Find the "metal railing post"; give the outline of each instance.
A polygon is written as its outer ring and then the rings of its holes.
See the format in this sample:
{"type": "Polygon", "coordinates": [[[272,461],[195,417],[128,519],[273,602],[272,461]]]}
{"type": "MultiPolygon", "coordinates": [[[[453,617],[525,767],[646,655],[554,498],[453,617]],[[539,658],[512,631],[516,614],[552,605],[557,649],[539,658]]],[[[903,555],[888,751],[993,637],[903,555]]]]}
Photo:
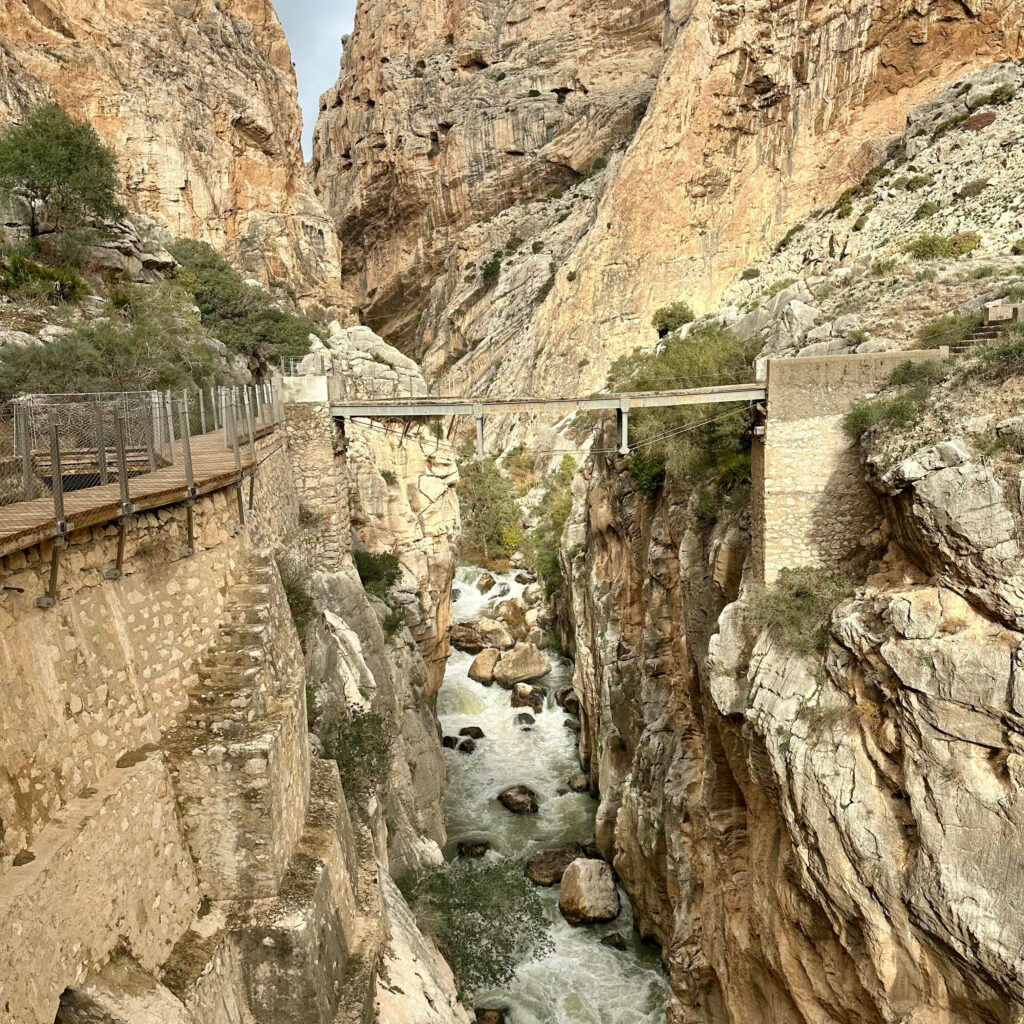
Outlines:
{"type": "Polygon", "coordinates": [[[152,393],[150,395],[150,409],[144,409],[142,418],[143,422],[143,430],[145,437],[145,441],[150,472],[156,471],[156,445],[153,416],[155,415],[155,408],[152,393]]]}
{"type": "Polygon", "coordinates": [[[23,493],[26,501],[35,500],[35,482],[32,458],[32,449],[28,426],[29,411],[24,404],[18,403],[14,408],[16,442],[19,450],[22,472],[23,493]]]}
{"type": "Polygon", "coordinates": [[[239,446],[235,410],[233,403],[225,403],[225,428],[229,435],[230,444],[233,451],[236,474],[236,491],[238,510],[238,521],[236,532],[244,528],[245,520],[245,513],[241,482],[242,478],[241,471],[242,467],[239,446]]]}
{"type": "Polygon", "coordinates": [[[164,404],[167,430],[169,457],[171,465],[175,465],[177,460],[176,458],[175,441],[173,407],[173,399],[169,389],[165,394],[164,404]]]}
{"type": "Polygon", "coordinates": [[[183,399],[179,406],[180,425],[183,447],[183,457],[186,487],[186,513],[188,541],[186,547],[182,549],[181,553],[183,557],[191,556],[195,551],[194,530],[194,507],[196,491],[192,460],[190,437],[190,423],[187,399],[183,399]]]}
{"type": "Polygon", "coordinates": [[[201,387],[197,392],[199,409],[201,434],[203,435],[207,434],[206,412],[205,412],[204,393],[201,387]]]}
{"type": "Polygon", "coordinates": [[[95,402],[95,407],[98,469],[100,485],[106,485],[108,481],[108,472],[105,437],[103,405],[99,402],[95,402]]]}
{"type": "Polygon", "coordinates": [[[127,530],[129,519],[134,510],[130,497],[130,487],[127,468],[126,447],[125,415],[123,410],[117,410],[117,427],[115,438],[118,475],[121,501],[118,519],[118,542],[115,568],[106,571],[104,575],[108,579],[118,579],[122,574],[127,530]]]}
{"type": "Polygon", "coordinates": [[[244,409],[248,432],[250,456],[252,463],[249,479],[249,508],[250,514],[254,509],[254,488],[257,459],[256,443],[252,408],[249,396],[249,389],[245,388],[243,392],[244,409]]]}
{"type": "Polygon", "coordinates": [[[60,550],[66,543],[66,538],[71,529],[71,524],[66,521],[65,514],[59,432],[54,411],[51,407],[48,418],[50,449],[52,489],[55,524],[54,534],[51,543],[51,559],[49,585],[46,595],[36,599],[36,606],[42,608],[52,608],[56,602],[60,550]]]}

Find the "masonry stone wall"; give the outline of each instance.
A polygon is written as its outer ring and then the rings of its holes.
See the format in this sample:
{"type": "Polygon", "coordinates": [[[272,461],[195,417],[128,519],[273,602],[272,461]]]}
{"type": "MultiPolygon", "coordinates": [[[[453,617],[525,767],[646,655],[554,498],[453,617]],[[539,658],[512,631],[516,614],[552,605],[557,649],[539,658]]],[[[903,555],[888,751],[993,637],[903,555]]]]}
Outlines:
{"type": "Polygon", "coordinates": [[[804,567],[842,567],[865,535],[879,523],[880,511],[867,481],[857,446],[843,431],[843,416],[858,401],[882,388],[894,368],[902,363],[946,358],[948,350],[771,360],[768,365],[767,413],[763,436],[756,439],[753,453],[752,552],[759,577],[771,585],[782,569],[804,567]]]}
{"type": "Polygon", "coordinates": [[[51,1024],[65,989],[61,1021],[116,1018],[125,1008],[124,978],[140,982],[131,1007],[165,1007],[170,1020],[191,1024],[332,1023],[337,1013],[345,964],[358,954],[362,929],[357,920],[355,844],[336,765],[309,759],[303,660],[274,557],[292,554],[310,566],[335,569],[349,550],[344,462],[335,457],[336,429],[326,406],[289,408],[286,427],[260,441],[252,509],[240,520],[235,486],[204,497],[194,505],[195,552],[186,556],[186,508],[178,505],[131,517],[122,577],[106,578],[116,559],[117,529],[112,525],[76,531],[61,554],[56,608],[34,606],[47,584],[51,546],[43,544],[0,560],[0,965],[0,1024],[51,1024]]]}

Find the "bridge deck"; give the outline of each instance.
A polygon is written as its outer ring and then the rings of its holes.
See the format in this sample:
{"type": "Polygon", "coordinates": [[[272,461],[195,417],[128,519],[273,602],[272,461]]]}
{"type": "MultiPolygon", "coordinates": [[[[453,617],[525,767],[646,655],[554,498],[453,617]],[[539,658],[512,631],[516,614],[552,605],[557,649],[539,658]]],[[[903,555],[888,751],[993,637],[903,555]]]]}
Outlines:
{"type": "Polygon", "coordinates": [[[761,401],[767,397],[764,383],[751,383],[659,392],[608,394],[560,398],[511,398],[507,399],[431,398],[376,399],[331,401],[332,414],[336,417],[400,418],[407,417],[541,413],[570,413],[576,411],[627,410],[655,407],[761,401]]]}

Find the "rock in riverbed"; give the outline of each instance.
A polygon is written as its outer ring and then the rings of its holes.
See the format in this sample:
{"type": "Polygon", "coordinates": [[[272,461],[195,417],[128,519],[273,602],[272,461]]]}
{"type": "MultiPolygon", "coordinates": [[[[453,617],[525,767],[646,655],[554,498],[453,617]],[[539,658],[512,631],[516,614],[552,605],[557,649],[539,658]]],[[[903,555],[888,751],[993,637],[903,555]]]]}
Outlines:
{"type": "Polygon", "coordinates": [[[578,717],[580,712],[580,701],[571,685],[561,687],[557,690],[555,696],[556,704],[564,709],[570,714],[578,717]]]}
{"type": "Polygon", "coordinates": [[[512,708],[528,707],[536,714],[540,714],[544,706],[544,690],[525,683],[519,683],[512,689],[511,704],[512,708]]]}
{"type": "Polygon", "coordinates": [[[480,841],[473,841],[461,842],[457,844],[457,856],[462,859],[474,859],[483,857],[491,847],[490,841],[482,840],[480,841]]]}
{"type": "Polygon", "coordinates": [[[626,939],[620,932],[614,932],[601,938],[601,944],[619,951],[624,951],[628,948],[626,939]]]}
{"type": "Polygon", "coordinates": [[[539,809],[536,794],[530,789],[523,785],[516,785],[505,790],[496,797],[510,812],[517,814],[529,814],[538,813],[539,809]]]}
{"type": "Polygon", "coordinates": [[[477,1008],[475,1012],[475,1019],[478,1024],[506,1024],[507,1020],[505,1011],[498,1009],[489,1009],[477,1008]]]}
{"type": "Polygon", "coordinates": [[[613,920],[620,912],[620,900],[611,866],[603,861],[580,858],[572,862],[563,873],[559,898],[559,908],[564,918],[573,926],[613,920]]]}
{"type": "Polygon", "coordinates": [[[459,735],[472,738],[472,739],[477,740],[485,738],[485,733],[480,727],[474,726],[467,726],[460,729],[459,735]]]}
{"type": "Polygon", "coordinates": [[[487,686],[493,685],[494,677],[494,670],[501,656],[500,651],[495,648],[486,648],[477,655],[470,666],[468,673],[470,678],[487,686]]]}
{"type": "Polygon", "coordinates": [[[526,712],[516,715],[515,724],[522,728],[527,729],[535,724],[536,720],[534,716],[526,712]]]}
{"type": "Polygon", "coordinates": [[[540,851],[529,858],[526,865],[526,874],[534,883],[543,886],[551,886],[560,882],[567,867],[583,855],[581,847],[577,844],[570,845],[540,851]]]}
{"type": "Polygon", "coordinates": [[[478,654],[488,648],[496,648],[503,651],[511,649],[514,644],[513,638],[505,625],[493,619],[484,617],[474,622],[457,624],[452,627],[449,638],[452,646],[465,653],[478,654]]]}
{"type": "Polygon", "coordinates": [[[578,772],[569,777],[568,783],[570,790],[577,793],[589,791],[589,779],[586,773],[578,772]]]}
{"type": "Polygon", "coordinates": [[[481,575],[476,584],[477,589],[480,593],[484,594],[491,590],[495,585],[496,581],[494,577],[489,573],[486,572],[481,575]]]}
{"type": "Polygon", "coordinates": [[[551,665],[535,645],[528,643],[517,643],[513,649],[504,654],[494,669],[494,678],[497,683],[507,689],[511,689],[516,683],[527,682],[544,677],[551,672],[551,665]]]}
{"type": "Polygon", "coordinates": [[[471,753],[475,752],[477,746],[476,741],[470,738],[466,738],[460,742],[457,749],[461,752],[472,754],[471,753]]]}

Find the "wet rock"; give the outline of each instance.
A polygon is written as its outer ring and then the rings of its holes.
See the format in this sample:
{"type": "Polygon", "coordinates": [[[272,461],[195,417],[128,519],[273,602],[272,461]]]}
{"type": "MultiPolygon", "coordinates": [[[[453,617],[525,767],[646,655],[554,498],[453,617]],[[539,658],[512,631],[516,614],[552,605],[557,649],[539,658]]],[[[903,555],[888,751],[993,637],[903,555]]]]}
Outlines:
{"type": "Polygon", "coordinates": [[[465,753],[471,753],[475,752],[477,744],[472,738],[466,738],[459,743],[458,750],[465,753]]]}
{"type": "Polygon", "coordinates": [[[469,669],[468,674],[470,678],[487,686],[492,685],[494,680],[494,670],[501,656],[500,650],[493,648],[485,648],[476,656],[469,669]]]}
{"type": "Polygon", "coordinates": [[[570,863],[563,874],[559,896],[559,908],[564,918],[573,926],[613,920],[620,912],[620,901],[612,867],[603,861],[580,858],[570,863]]]}
{"type": "Polygon", "coordinates": [[[589,779],[586,773],[578,772],[569,777],[568,783],[570,790],[577,793],[589,791],[589,779]]]}
{"type": "Polygon", "coordinates": [[[460,651],[477,654],[488,648],[496,648],[502,651],[511,649],[515,643],[506,625],[486,617],[475,622],[459,624],[452,627],[450,634],[451,645],[460,651]]]}
{"type": "Polygon", "coordinates": [[[480,593],[487,593],[494,588],[496,581],[492,574],[484,572],[475,584],[480,593]]]}
{"type": "Polygon", "coordinates": [[[540,604],[543,598],[543,586],[539,583],[532,583],[523,590],[522,600],[528,609],[533,608],[540,604]]]}
{"type": "Polygon", "coordinates": [[[539,808],[536,795],[530,788],[523,785],[517,785],[508,788],[500,793],[497,798],[510,812],[517,814],[529,814],[538,813],[539,808]]]}
{"type": "Polygon", "coordinates": [[[626,938],[620,932],[614,932],[601,938],[601,944],[619,951],[626,951],[628,947],[626,938]]]}
{"type": "Polygon", "coordinates": [[[518,683],[513,689],[511,699],[511,706],[515,708],[522,707],[528,707],[536,713],[540,713],[544,706],[544,691],[539,688],[523,683],[518,683]]]}
{"type": "Polygon", "coordinates": [[[579,734],[581,731],[581,726],[578,719],[572,717],[568,717],[563,721],[563,725],[566,730],[579,734]]]}
{"type": "Polygon", "coordinates": [[[442,746],[446,749],[455,749],[459,743],[458,737],[452,736],[444,736],[442,740],[442,746]]]}
{"type": "Polygon", "coordinates": [[[474,726],[467,726],[460,729],[459,735],[472,738],[472,739],[477,740],[485,738],[485,733],[480,727],[474,726]]]}
{"type": "Polygon", "coordinates": [[[526,571],[519,571],[514,578],[516,583],[526,585],[533,584],[537,578],[532,572],[526,571]]]}
{"type": "Polygon", "coordinates": [[[527,682],[544,677],[551,672],[551,665],[545,657],[535,645],[527,643],[517,643],[513,649],[504,654],[494,670],[494,678],[497,683],[507,689],[511,689],[516,683],[527,682]]]}
{"type": "Polygon", "coordinates": [[[526,616],[527,609],[525,604],[520,598],[510,598],[499,603],[495,609],[495,616],[506,625],[515,641],[525,641],[529,630],[529,626],[526,616]]]}
{"type": "Polygon", "coordinates": [[[491,847],[491,843],[485,839],[478,841],[471,841],[461,842],[457,844],[457,856],[461,859],[475,859],[483,857],[491,847]]]}
{"type": "Polygon", "coordinates": [[[526,865],[526,874],[534,883],[543,886],[551,886],[560,882],[568,866],[582,856],[582,848],[577,844],[570,844],[565,846],[543,850],[536,853],[529,858],[526,865]]]}
{"type": "Polygon", "coordinates": [[[535,717],[531,714],[525,712],[516,716],[515,720],[515,724],[527,727],[532,726],[536,721],[535,717]]]}
{"type": "Polygon", "coordinates": [[[571,685],[567,685],[556,691],[555,698],[556,704],[564,709],[570,714],[578,717],[580,712],[580,701],[571,685]]]}
{"type": "Polygon", "coordinates": [[[452,587],[451,592],[451,600],[453,603],[459,600],[461,596],[461,591],[457,588],[452,587]]]}
{"type": "Polygon", "coordinates": [[[580,844],[583,851],[583,854],[586,858],[599,860],[604,859],[600,852],[595,838],[587,840],[580,844]]]}
{"type": "Polygon", "coordinates": [[[475,1012],[475,1019],[478,1024],[507,1024],[507,1019],[505,1011],[501,1009],[490,1008],[486,1009],[482,1008],[477,1008],[475,1012]]]}

